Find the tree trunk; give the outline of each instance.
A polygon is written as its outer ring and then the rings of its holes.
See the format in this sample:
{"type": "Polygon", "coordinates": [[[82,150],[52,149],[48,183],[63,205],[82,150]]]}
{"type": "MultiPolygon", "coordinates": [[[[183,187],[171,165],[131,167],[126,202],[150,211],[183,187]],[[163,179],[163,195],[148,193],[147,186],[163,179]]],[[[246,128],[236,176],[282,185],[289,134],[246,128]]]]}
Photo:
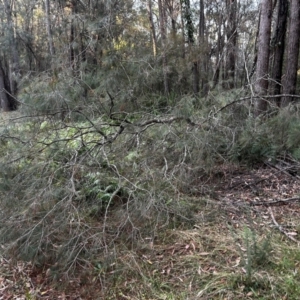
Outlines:
{"type": "Polygon", "coordinates": [[[74,20],[76,12],[77,12],[76,10],[77,0],[72,0],[70,6],[71,4],[71,15],[70,34],[69,40],[70,46],[70,65],[73,70],[77,69],[76,68],[75,49],[74,50],[75,32],[75,24],[74,20]]]}
{"type": "Polygon", "coordinates": [[[18,53],[14,30],[14,23],[12,17],[12,13],[10,4],[8,0],[4,0],[5,10],[7,20],[8,34],[9,44],[11,52],[10,63],[10,75],[9,77],[10,81],[10,85],[11,91],[13,95],[16,95],[17,91],[17,85],[20,74],[20,70],[19,55],[18,53]]]}
{"type": "Polygon", "coordinates": [[[185,38],[185,32],[184,27],[185,29],[184,20],[184,14],[183,10],[182,5],[180,5],[180,9],[181,25],[182,41],[182,53],[181,57],[184,59],[186,54],[186,50],[185,43],[186,43],[185,38]]]}
{"type": "MultiPolygon", "coordinates": [[[[256,76],[255,90],[258,96],[262,96],[267,94],[268,88],[268,73],[269,65],[270,43],[271,30],[272,10],[272,0],[263,0],[261,5],[259,34],[258,41],[257,65],[256,76]]],[[[260,98],[255,101],[255,108],[254,115],[258,116],[263,113],[267,110],[267,103],[264,98],[260,98]]]]}
{"type": "Polygon", "coordinates": [[[166,45],[166,36],[165,17],[165,12],[162,0],[158,0],[159,15],[160,31],[161,35],[162,53],[162,62],[163,72],[164,86],[164,90],[165,94],[169,94],[170,91],[169,86],[168,72],[167,65],[166,45]]]}
{"type": "MultiPolygon", "coordinates": [[[[183,9],[184,13],[185,26],[187,31],[188,42],[190,51],[193,52],[194,45],[195,41],[194,40],[194,29],[190,4],[190,0],[182,0],[183,9]]],[[[199,70],[198,61],[196,58],[192,63],[193,84],[193,93],[195,94],[199,94],[200,89],[199,70]]]]}
{"type": "Polygon", "coordinates": [[[208,92],[208,61],[210,60],[209,56],[207,52],[207,47],[208,43],[205,37],[205,15],[204,4],[204,0],[200,0],[199,23],[199,46],[201,47],[202,51],[202,56],[203,58],[201,64],[199,62],[201,81],[201,87],[202,93],[201,91],[202,96],[206,96],[208,92]]]}
{"type": "Polygon", "coordinates": [[[230,89],[234,88],[235,78],[235,68],[236,54],[237,32],[237,19],[236,21],[237,13],[237,4],[235,0],[227,0],[226,2],[226,6],[228,18],[227,27],[226,25],[227,47],[227,53],[224,73],[224,77],[226,86],[229,90],[230,89]]]}
{"type": "MultiPolygon", "coordinates": [[[[270,82],[269,91],[272,95],[276,95],[280,94],[281,90],[281,82],[283,63],[284,58],[285,40],[286,29],[288,10],[288,2],[285,0],[279,0],[278,4],[277,13],[277,17],[275,29],[273,37],[271,43],[273,50],[273,55],[271,69],[272,67],[271,74],[272,81],[270,82]]],[[[274,98],[274,103],[277,103],[278,106],[280,106],[280,98],[274,98]]]]}
{"type": "Polygon", "coordinates": [[[177,38],[177,27],[176,20],[178,15],[180,11],[179,1],[177,0],[165,0],[165,4],[167,8],[167,13],[168,11],[171,21],[171,32],[172,42],[176,44],[177,38]]]}
{"type": "Polygon", "coordinates": [[[0,65],[0,101],[2,109],[6,112],[11,110],[9,101],[5,88],[5,84],[4,73],[2,68],[0,65]]]}
{"type": "Polygon", "coordinates": [[[190,0],[183,0],[181,1],[183,8],[185,25],[187,32],[188,42],[189,44],[193,44],[194,42],[194,29],[193,25],[192,16],[190,5],[190,0]]]}
{"type": "MultiPolygon", "coordinates": [[[[283,83],[283,94],[287,94],[294,95],[296,90],[297,76],[298,65],[299,49],[300,22],[300,0],[291,0],[290,5],[290,21],[288,41],[287,52],[287,57],[286,72],[285,77],[283,83]]],[[[293,99],[292,97],[284,97],[282,100],[281,106],[284,107],[288,105],[293,99]]]]}
{"type": "Polygon", "coordinates": [[[48,38],[49,51],[51,56],[53,56],[55,53],[55,49],[53,43],[52,33],[51,28],[50,11],[50,5],[49,0],[45,0],[45,13],[46,17],[45,21],[46,25],[46,29],[48,38]]]}
{"type": "Polygon", "coordinates": [[[7,112],[8,111],[16,110],[18,106],[18,102],[17,101],[11,94],[11,89],[9,85],[9,79],[5,72],[3,68],[0,60],[0,107],[2,107],[3,111],[7,112]]]}
{"type": "Polygon", "coordinates": [[[200,91],[200,79],[199,66],[198,61],[194,61],[193,64],[192,70],[193,74],[193,93],[196,95],[198,95],[200,91]]]}
{"type": "Polygon", "coordinates": [[[214,88],[218,85],[220,77],[220,73],[222,61],[222,53],[224,46],[224,38],[222,34],[223,18],[223,17],[219,11],[218,22],[218,36],[216,54],[216,65],[214,74],[213,79],[213,88],[214,88]]]}
{"type": "Polygon", "coordinates": [[[152,0],[148,0],[147,5],[148,15],[150,26],[152,39],[153,55],[156,56],[157,52],[157,40],[155,26],[153,19],[152,4],[152,0]]]}

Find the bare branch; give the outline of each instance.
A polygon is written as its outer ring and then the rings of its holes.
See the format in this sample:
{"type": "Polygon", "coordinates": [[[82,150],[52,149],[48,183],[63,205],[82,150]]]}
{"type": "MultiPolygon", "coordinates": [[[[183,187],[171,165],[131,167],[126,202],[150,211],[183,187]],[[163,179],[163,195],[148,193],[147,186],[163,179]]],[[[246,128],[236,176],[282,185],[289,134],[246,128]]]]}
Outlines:
{"type": "Polygon", "coordinates": [[[286,232],[282,227],[282,226],[278,224],[274,216],[271,208],[269,206],[269,210],[268,208],[270,214],[273,221],[273,222],[280,232],[282,233],[288,238],[293,241],[297,243],[298,243],[300,242],[286,232]]]}
{"type": "Polygon", "coordinates": [[[250,203],[251,206],[272,206],[280,204],[286,204],[295,201],[299,201],[300,199],[300,197],[292,197],[294,198],[282,199],[271,201],[254,202],[250,203]]]}

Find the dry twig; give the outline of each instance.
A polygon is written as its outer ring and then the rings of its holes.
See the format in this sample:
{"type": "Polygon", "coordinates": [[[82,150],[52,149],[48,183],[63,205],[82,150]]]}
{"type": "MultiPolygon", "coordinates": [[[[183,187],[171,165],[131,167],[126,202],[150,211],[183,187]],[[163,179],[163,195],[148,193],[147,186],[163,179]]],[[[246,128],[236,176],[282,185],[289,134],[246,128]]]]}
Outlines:
{"type": "Polygon", "coordinates": [[[282,227],[282,226],[278,224],[274,216],[271,208],[269,206],[268,210],[271,216],[272,220],[274,224],[278,229],[278,230],[291,240],[297,243],[298,243],[300,242],[286,232],[282,227]]]}
{"type": "Polygon", "coordinates": [[[294,198],[282,199],[271,201],[267,201],[255,202],[251,202],[250,205],[253,206],[272,206],[278,204],[284,204],[295,201],[299,201],[300,199],[300,197],[292,197],[294,198]]]}

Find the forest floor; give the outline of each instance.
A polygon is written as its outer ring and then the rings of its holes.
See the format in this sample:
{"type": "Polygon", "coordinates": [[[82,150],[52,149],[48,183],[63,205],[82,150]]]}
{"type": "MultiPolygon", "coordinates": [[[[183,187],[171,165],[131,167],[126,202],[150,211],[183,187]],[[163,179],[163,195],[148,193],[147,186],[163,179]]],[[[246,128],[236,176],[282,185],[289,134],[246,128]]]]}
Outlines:
{"type": "MultiPolygon", "coordinates": [[[[93,277],[83,279],[80,275],[64,288],[66,279],[60,280],[54,284],[47,278],[47,270],[35,270],[30,263],[20,262],[14,263],[1,257],[0,288],[0,299],[164,299],[298,299],[300,286],[300,252],[297,234],[300,229],[300,183],[299,176],[291,171],[292,162],[287,167],[286,162],[279,160],[275,163],[252,169],[228,166],[204,181],[200,178],[197,183],[199,194],[192,197],[196,204],[195,221],[190,228],[180,227],[161,233],[157,240],[138,250],[123,253],[122,261],[132,266],[127,278],[118,278],[110,293],[103,294],[100,281],[93,277]]],[[[114,276],[113,271],[105,276],[114,276]]]]}

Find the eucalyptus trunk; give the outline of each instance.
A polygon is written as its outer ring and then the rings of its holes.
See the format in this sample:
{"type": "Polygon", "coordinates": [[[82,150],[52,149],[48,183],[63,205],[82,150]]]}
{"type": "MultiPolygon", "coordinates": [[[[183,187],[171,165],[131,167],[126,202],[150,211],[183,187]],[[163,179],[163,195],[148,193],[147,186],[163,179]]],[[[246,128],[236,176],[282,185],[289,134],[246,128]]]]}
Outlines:
{"type": "Polygon", "coordinates": [[[9,66],[10,72],[9,77],[11,93],[14,95],[16,95],[18,87],[17,87],[20,74],[20,67],[19,56],[15,34],[14,22],[12,16],[12,12],[10,2],[9,0],[3,0],[4,2],[6,18],[7,18],[7,30],[9,43],[10,51],[10,61],[9,66]]]}
{"type": "MultiPolygon", "coordinates": [[[[190,0],[182,0],[182,4],[184,13],[184,17],[185,25],[187,33],[187,38],[190,52],[192,53],[192,58],[193,56],[194,46],[195,42],[194,37],[194,28],[190,3],[190,0]]],[[[194,94],[198,94],[200,90],[200,84],[199,86],[200,81],[199,74],[199,65],[198,60],[196,57],[192,62],[192,68],[193,80],[192,78],[193,84],[193,92],[194,94]]]]}
{"type": "Polygon", "coordinates": [[[228,16],[226,29],[227,43],[227,52],[225,69],[224,71],[226,87],[230,89],[234,88],[235,78],[236,51],[237,41],[237,3],[236,1],[226,0],[226,4],[227,14],[228,16]]]}
{"type": "Polygon", "coordinates": [[[210,58],[207,52],[208,44],[207,39],[205,35],[205,17],[204,0],[200,0],[199,7],[200,5],[199,18],[199,46],[202,51],[201,54],[202,54],[201,58],[201,65],[199,60],[199,64],[201,80],[201,84],[202,96],[203,96],[207,95],[208,91],[208,63],[210,59],[210,58]]]}
{"type": "Polygon", "coordinates": [[[10,105],[7,93],[6,94],[5,83],[5,76],[2,68],[0,65],[0,99],[1,107],[4,112],[10,111],[10,105]]]}
{"type": "Polygon", "coordinates": [[[224,46],[224,38],[222,32],[223,21],[223,17],[221,13],[219,13],[218,20],[218,35],[217,40],[216,59],[216,65],[214,74],[213,79],[213,88],[214,88],[218,85],[220,77],[220,73],[222,64],[222,54],[224,46]]]}
{"type": "MultiPolygon", "coordinates": [[[[296,93],[297,75],[298,66],[299,50],[300,23],[300,0],[291,0],[290,5],[290,21],[288,41],[287,50],[287,59],[286,72],[283,84],[283,94],[288,94],[292,95],[296,93]]],[[[285,96],[282,100],[281,106],[283,107],[288,105],[293,99],[292,97],[285,96]]]]}
{"type": "Polygon", "coordinates": [[[263,0],[261,5],[259,34],[258,39],[257,64],[255,90],[258,97],[255,103],[255,108],[254,115],[257,116],[263,113],[267,110],[267,103],[263,96],[267,94],[268,90],[268,79],[270,48],[271,27],[272,15],[272,0],[263,0]]]}
{"type": "Polygon", "coordinates": [[[46,25],[46,29],[48,38],[48,43],[50,55],[53,56],[55,54],[55,50],[53,42],[52,32],[51,27],[50,10],[50,5],[49,0],[45,0],[45,13],[46,17],[45,21],[46,25]]]}
{"type": "Polygon", "coordinates": [[[169,94],[170,90],[169,85],[168,71],[167,60],[166,48],[167,44],[166,33],[165,14],[165,10],[163,5],[162,0],[158,0],[159,15],[160,31],[161,36],[162,54],[162,62],[163,72],[164,90],[165,94],[169,94]]]}
{"type": "MultiPolygon", "coordinates": [[[[288,2],[285,0],[279,0],[277,10],[277,16],[275,28],[271,43],[272,51],[273,52],[271,66],[271,75],[272,81],[270,82],[269,89],[270,94],[275,95],[279,95],[281,91],[281,86],[282,86],[281,82],[284,57],[285,44],[285,40],[288,10],[288,2]]],[[[274,98],[273,102],[280,106],[280,98],[274,98]]]]}
{"type": "Polygon", "coordinates": [[[150,26],[152,40],[153,54],[155,57],[157,54],[157,37],[156,33],[155,26],[153,19],[152,2],[152,0],[148,0],[147,5],[148,15],[150,26]]]}
{"type": "Polygon", "coordinates": [[[74,21],[75,13],[76,1],[72,0],[71,5],[71,16],[70,33],[69,39],[70,55],[70,65],[72,69],[76,69],[75,62],[75,52],[74,48],[75,30],[75,26],[74,21]]]}

